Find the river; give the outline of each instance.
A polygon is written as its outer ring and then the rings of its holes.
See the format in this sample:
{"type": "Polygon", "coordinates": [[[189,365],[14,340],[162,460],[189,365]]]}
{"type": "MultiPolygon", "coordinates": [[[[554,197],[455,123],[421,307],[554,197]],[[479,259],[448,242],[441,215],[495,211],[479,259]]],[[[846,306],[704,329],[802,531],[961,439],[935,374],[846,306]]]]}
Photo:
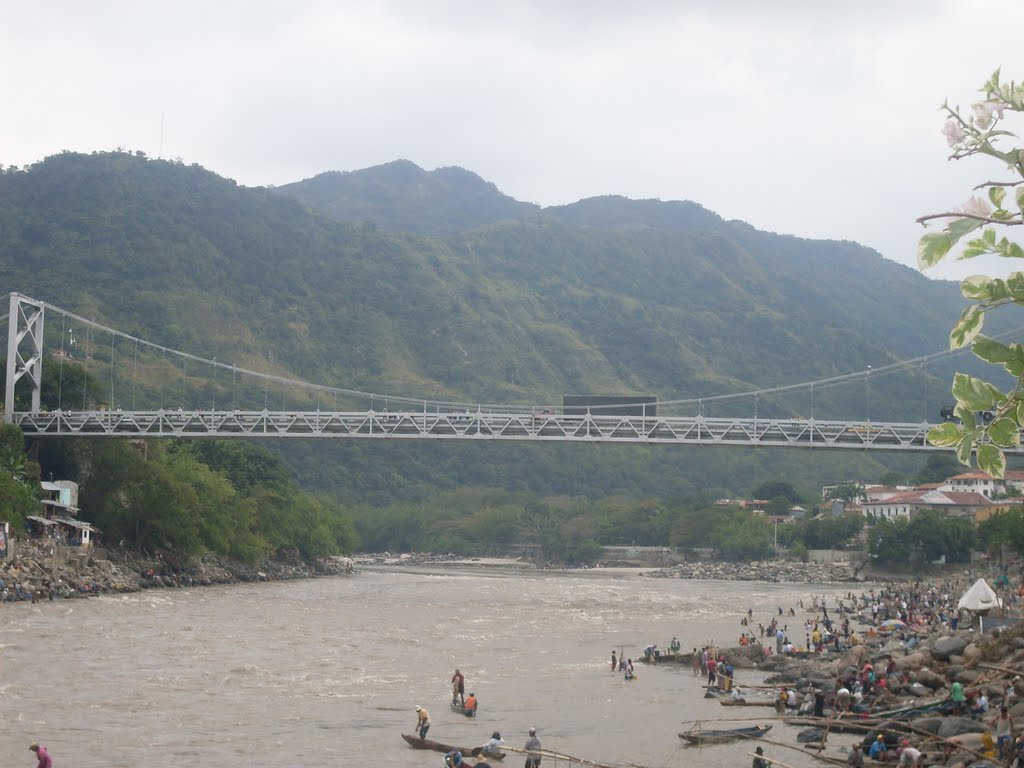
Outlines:
{"type": "MultiPolygon", "coordinates": [[[[308,580],[106,595],[84,600],[0,605],[0,765],[35,765],[27,746],[36,741],[49,747],[57,768],[110,768],[114,766],[350,766],[368,761],[398,768],[441,768],[442,754],[412,750],[399,736],[414,731],[417,703],[431,712],[430,739],[479,746],[497,729],[511,746],[521,747],[533,725],[546,749],[599,761],[653,766],[750,766],[751,742],[696,748],[681,746],[677,733],[699,719],[707,727],[738,712],[702,698],[701,681],[681,668],[638,666],[638,679],[630,684],[610,671],[610,651],[622,647],[635,658],[649,642],[664,648],[675,635],[685,648],[709,643],[735,644],[748,606],[754,610],[754,625],[814,594],[845,594],[845,585],[799,585],[654,579],[615,570],[556,572],[451,567],[362,569],[354,575],[308,580]],[[481,703],[474,721],[449,710],[451,674],[458,666],[481,703]]],[[[766,753],[791,766],[811,766],[813,761],[796,751],[766,745],[766,753]]],[[[795,730],[777,722],[770,736],[794,744],[795,730]]],[[[752,724],[772,720],[771,709],[745,708],[752,724]]],[[[739,683],[761,681],[757,671],[737,671],[739,683]]],[[[503,764],[521,768],[523,758],[511,753],[503,764]]]]}

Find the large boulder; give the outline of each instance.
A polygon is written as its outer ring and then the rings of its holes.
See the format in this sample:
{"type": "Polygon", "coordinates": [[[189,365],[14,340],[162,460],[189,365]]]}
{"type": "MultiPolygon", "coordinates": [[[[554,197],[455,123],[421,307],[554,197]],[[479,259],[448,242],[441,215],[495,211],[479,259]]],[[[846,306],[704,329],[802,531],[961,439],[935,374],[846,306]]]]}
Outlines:
{"type": "Polygon", "coordinates": [[[960,668],[952,674],[953,679],[965,685],[971,685],[976,682],[981,673],[976,670],[960,668]]]}
{"type": "Polygon", "coordinates": [[[818,743],[821,741],[824,734],[824,730],[820,728],[810,728],[802,730],[798,733],[796,738],[799,743],[818,743]]]}
{"type": "Polygon", "coordinates": [[[986,729],[985,724],[980,721],[969,718],[961,717],[947,717],[942,720],[937,733],[940,738],[948,738],[965,734],[974,733],[983,733],[986,729]]]}
{"type": "Polygon", "coordinates": [[[912,682],[916,682],[925,686],[934,691],[944,688],[947,685],[945,677],[927,668],[922,668],[911,673],[910,678],[912,682]]]}
{"type": "Polygon", "coordinates": [[[981,658],[983,653],[977,643],[973,642],[964,647],[963,655],[970,660],[981,658]]]}
{"type": "Polygon", "coordinates": [[[940,660],[947,660],[953,655],[963,654],[963,652],[970,643],[970,638],[966,635],[952,635],[938,638],[933,644],[931,650],[933,656],[940,660]]]}
{"type": "Polygon", "coordinates": [[[898,671],[919,669],[925,666],[931,662],[931,655],[926,651],[916,651],[901,657],[896,657],[895,662],[895,666],[898,671]]]}
{"type": "Polygon", "coordinates": [[[937,733],[944,719],[940,717],[922,717],[912,721],[912,726],[916,729],[933,734],[937,733]]]}

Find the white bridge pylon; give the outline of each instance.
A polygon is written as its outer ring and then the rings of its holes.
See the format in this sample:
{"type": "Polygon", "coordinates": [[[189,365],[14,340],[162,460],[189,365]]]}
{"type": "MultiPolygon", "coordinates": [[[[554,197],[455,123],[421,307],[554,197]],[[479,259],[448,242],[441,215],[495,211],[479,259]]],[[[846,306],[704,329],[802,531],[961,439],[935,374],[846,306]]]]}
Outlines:
{"type": "Polygon", "coordinates": [[[861,372],[755,392],[676,401],[655,401],[622,415],[605,406],[577,407],[468,404],[389,396],[315,384],[174,350],[96,323],[47,303],[11,293],[3,421],[18,426],[26,436],[74,438],[324,438],[566,442],[931,451],[950,450],[929,445],[925,436],[933,425],[925,421],[893,423],[870,420],[823,420],[814,418],[814,390],[851,383],[863,388],[865,410],[869,409],[871,380],[881,375],[919,367],[923,379],[925,363],[948,352],[861,372]],[[811,418],[765,418],[758,398],[809,391],[811,418]],[[707,416],[705,406],[732,403],[750,395],[753,416],[707,416]],[[43,363],[59,367],[49,373],[49,397],[43,398],[43,363]],[[56,313],[60,323],[50,322],[44,327],[45,311],[56,313]],[[687,406],[698,415],[670,415],[687,406]],[[299,406],[286,408],[288,398],[299,406]]]}

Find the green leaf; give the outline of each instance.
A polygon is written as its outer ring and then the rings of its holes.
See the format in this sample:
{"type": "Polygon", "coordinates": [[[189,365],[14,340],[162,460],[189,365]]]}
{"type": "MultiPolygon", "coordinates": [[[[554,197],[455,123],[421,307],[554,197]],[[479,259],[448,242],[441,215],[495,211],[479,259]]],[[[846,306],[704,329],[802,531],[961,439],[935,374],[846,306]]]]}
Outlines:
{"type": "Polygon", "coordinates": [[[1016,410],[1016,419],[1019,424],[1024,424],[1024,400],[1017,401],[1016,410]]]}
{"type": "Polygon", "coordinates": [[[972,453],[974,444],[974,440],[969,435],[965,435],[956,446],[956,455],[959,462],[970,467],[972,453]]]}
{"type": "Polygon", "coordinates": [[[975,239],[967,242],[964,248],[958,257],[958,260],[967,260],[990,252],[994,249],[983,240],[979,239],[975,239]]]}
{"type": "Polygon", "coordinates": [[[985,222],[970,218],[959,218],[952,221],[948,224],[945,230],[950,241],[950,245],[956,244],[963,237],[981,227],[985,222]]]}
{"type": "Polygon", "coordinates": [[[1005,448],[1017,447],[1020,443],[1020,427],[1013,418],[1002,417],[997,419],[989,425],[988,434],[991,441],[998,446],[1005,448]]]}
{"type": "Polygon", "coordinates": [[[1001,209],[1003,201],[1005,197],[1005,187],[990,187],[988,191],[988,198],[996,209],[1001,209]]]}
{"type": "Polygon", "coordinates": [[[961,283],[961,293],[965,298],[976,301],[982,301],[987,300],[990,296],[993,279],[985,275],[973,275],[963,279],[961,283]]]}
{"type": "Polygon", "coordinates": [[[1008,275],[1005,281],[1010,295],[1015,298],[1024,298],[1024,272],[1017,271],[1008,275]]]}
{"type": "Polygon", "coordinates": [[[977,461],[979,469],[997,478],[1003,478],[1006,468],[1006,460],[1003,451],[994,445],[988,444],[982,444],[978,446],[977,455],[977,461]]]}
{"type": "Polygon", "coordinates": [[[989,383],[962,373],[955,373],[952,389],[952,394],[963,407],[972,411],[979,411],[990,410],[998,403],[1005,400],[1005,395],[997,388],[989,383]]]}
{"type": "Polygon", "coordinates": [[[1015,198],[1017,207],[1024,213],[1024,186],[1018,186],[1015,190],[1015,198]]]}
{"type": "Polygon", "coordinates": [[[986,337],[979,336],[972,345],[972,351],[976,356],[989,363],[1003,363],[1017,358],[1018,356],[1012,348],[993,339],[986,337]]]}
{"type": "Polygon", "coordinates": [[[919,241],[918,248],[918,265],[920,269],[925,269],[935,265],[948,253],[953,243],[945,232],[926,233],[919,241]]]}
{"type": "Polygon", "coordinates": [[[960,421],[963,427],[963,431],[971,431],[976,429],[976,419],[974,411],[960,403],[958,403],[954,410],[954,413],[960,421]]]}
{"type": "Polygon", "coordinates": [[[942,447],[947,447],[955,445],[962,439],[964,432],[960,426],[952,422],[946,422],[929,430],[927,434],[927,438],[928,442],[934,445],[942,447]]]}
{"type": "Polygon", "coordinates": [[[1024,248],[1006,238],[1002,238],[999,242],[994,250],[997,254],[1005,258],[1024,258],[1024,248]]]}
{"type": "Polygon", "coordinates": [[[971,305],[964,310],[950,333],[950,350],[960,349],[971,343],[982,330],[984,318],[984,314],[978,305],[971,305]]]}

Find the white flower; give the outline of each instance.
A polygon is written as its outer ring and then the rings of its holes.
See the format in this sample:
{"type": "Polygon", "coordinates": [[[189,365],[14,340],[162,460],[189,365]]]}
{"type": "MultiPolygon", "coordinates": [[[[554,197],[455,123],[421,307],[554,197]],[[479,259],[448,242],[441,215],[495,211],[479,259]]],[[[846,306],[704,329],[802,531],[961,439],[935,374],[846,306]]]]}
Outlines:
{"type": "Polygon", "coordinates": [[[964,138],[965,134],[958,121],[951,119],[945,123],[942,132],[945,136],[950,147],[954,147],[964,138]]]}
{"type": "Polygon", "coordinates": [[[991,127],[994,117],[999,118],[1003,116],[1004,105],[1000,102],[992,101],[973,103],[972,108],[974,113],[973,120],[976,127],[981,130],[986,130],[991,127]]]}
{"type": "Polygon", "coordinates": [[[964,213],[986,218],[990,216],[992,212],[992,208],[986,199],[975,196],[973,196],[962,206],[961,211],[964,213]]]}

